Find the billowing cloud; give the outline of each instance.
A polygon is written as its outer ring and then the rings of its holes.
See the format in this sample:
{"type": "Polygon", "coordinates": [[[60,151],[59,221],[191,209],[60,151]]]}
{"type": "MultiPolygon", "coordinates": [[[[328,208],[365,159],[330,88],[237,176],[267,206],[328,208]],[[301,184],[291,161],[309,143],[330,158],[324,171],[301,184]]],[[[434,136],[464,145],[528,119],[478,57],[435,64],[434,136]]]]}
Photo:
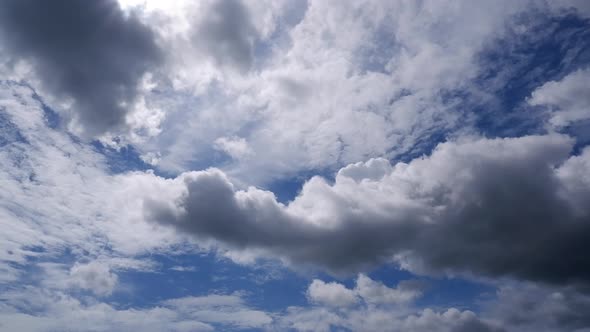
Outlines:
{"type": "Polygon", "coordinates": [[[261,249],[291,261],[321,266],[334,271],[353,270],[391,259],[416,272],[461,272],[489,276],[507,276],[554,283],[587,282],[590,273],[586,256],[581,254],[590,231],[587,182],[576,180],[575,172],[588,173],[586,159],[590,154],[586,151],[579,157],[568,158],[573,142],[568,136],[550,135],[500,139],[481,139],[440,144],[430,156],[392,165],[382,159],[350,165],[340,171],[332,184],[319,177],[313,178],[303,186],[302,193],[287,205],[279,204],[272,193],[254,188],[236,190],[223,173],[217,170],[186,173],[173,181],[183,183],[184,187],[176,196],[147,201],[144,212],[151,219],[202,239],[213,239],[235,249],[261,249]]]}
{"type": "Polygon", "coordinates": [[[161,53],[156,43],[154,34],[132,13],[124,13],[115,0],[88,2],[80,0],[38,1],[9,1],[0,4],[0,42],[2,47],[15,62],[23,59],[31,63],[42,87],[68,108],[72,127],[84,135],[91,136],[102,134],[108,131],[116,131],[123,126],[137,96],[140,82],[144,74],[155,69],[161,60],[161,53]]]}

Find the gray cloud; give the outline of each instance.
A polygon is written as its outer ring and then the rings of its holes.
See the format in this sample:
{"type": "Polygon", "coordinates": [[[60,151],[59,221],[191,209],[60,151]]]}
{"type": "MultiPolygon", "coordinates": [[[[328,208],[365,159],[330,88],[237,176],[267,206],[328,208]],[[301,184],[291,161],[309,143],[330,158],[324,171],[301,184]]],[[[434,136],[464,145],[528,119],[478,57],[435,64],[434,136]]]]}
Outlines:
{"type": "Polygon", "coordinates": [[[305,184],[300,195],[287,206],[278,203],[272,193],[251,188],[246,191],[236,191],[222,172],[213,170],[183,174],[177,181],[183,181],[185,188],[180,196],[151,202],[144,205],[149,219],[156,220],[203,239],[214,239],[232,248],[263,250],[293,262],[316,265],[335,271],[356,271],[393,257],[403,266],[415,272],[427,273],[448,271],[490,276],[506,276],[558,284],[587,284],[590,279],[590,258],[584,254],[590,234],[590,183],[580,181],[576,174],[588,174],[590,150],[578,157],[567,158],[573,142],[567,137],[555,135],[441,144],[430,157],[417,159],[407,164],[388,165],[379,160],[351,165],[340,171],[333,185],[315,177],[305,184]]]}
{"type": "Polygon", "coordinates": [[[7,0],[0,3],[0,37],[3,45],[14,59],[25,59],[31,62],[45,89],[60,98],[71,98],[74,103],[72,107],[72,117],[82,128],[85,134],[92,136],[116,129],[123,124],[127,113],[138,92],[137,85],[143,74],[152,69],[161,61],[161,55],[151,30],[142,24],[134,14],[125,14],[115,0],[97,1],[69,0],[47,1],[23,0],[7,0]]]}
{"type": "Polygon", "coordinates": [[[567,287],[543,287],[526,283],[519,283],[510,285],[502,285],[497,292],[497,297],[483,304],[482,309],[487,317],[500,322],[510,331],[526,332],[531,331],[555,332],[562,331],[586,331],[590,325],[590,299],[588,295],[567,287]]]}
{"type": "Polygon", "coordinates": [[[221,0],[210,3],[204,10],[205,11],[203,19],[195,26],[193,41],[198,49],[211,56],[220,65],[228,65],[241,71],[245,72],[252,66],[254,58],[254,52],[253,48],[257,33],[248,10],[240,0],[221,0]]]}

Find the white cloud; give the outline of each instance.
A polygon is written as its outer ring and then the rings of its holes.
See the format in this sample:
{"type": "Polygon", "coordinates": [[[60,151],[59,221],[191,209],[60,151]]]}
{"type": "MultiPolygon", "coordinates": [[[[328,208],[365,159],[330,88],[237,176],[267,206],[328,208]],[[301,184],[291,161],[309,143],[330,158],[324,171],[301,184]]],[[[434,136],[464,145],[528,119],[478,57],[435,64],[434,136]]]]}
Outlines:
{"type": "Polygon", "coordinates": [[[103,264],[96,262],[91,262],[87,264],[80,264],[76,263],[69,271],[69,283],[74,287],[89,290],[97,295],[101,296],[110,295],[117,284],[118,278],[116,274],[112,273],[109,267],[103,264]]]}
{"type": "Polygon", "coordinates": [[[355,290],[367,303],[374,304],[392,304],[409,302],[421,296],[423,291],[424,285],[418,281],[403,281],[398,284],[396,288],[391,288],[362,274],[357,277],[355,290]]]}
{"type": "Polygon", "coordinates": [[[272,322],[272,318],[265,312],[248,308],[238,293],[233,295],[211,295],[200,297],[189,297],[167,300],[163,302],[164,305],[198,320],[209,323],[216,323],[241,328],[260,328],[268,325],[272,322]]]}
{"type": "Polygon", "coordinates": [[[356,285],[352,290],[339,283],[335,282],[326,283],[320,280],[316,279],[312,281],[308,288],[307,293],[308,298],[313,302],[333,307],[347,307],[362,301],[367,304],[376,305],[385,304],[385,305],[394,304],[401,304],[410,302],[421,296],[424,288],[424,284],[418,281],[401,281],[396,288],[391,288],[378,281],[376,281],[363,274],[359,274],[356,280],[356,285]]]}
{"type": "Polygon", "coordinates": [[[334,282],[326,283],[315,278],[309,286],[307,292],[307,296],[312,302],[324,304],[330,306],[339,307],[352,305],[358,300],[354,291],[346,288],[344,285],[334,282]]]}
{"type": "MultiPolygon", "coordinates": [[[[116,176],[109,175],[107,160],[90,146],[76,141],[66,134],[48,127],[42,107],[29,88],[15,83],[3,82],[0,89],[0,106],[2,114],[2,125],[11,130],[2,130],[2,138],[7,140],[0,152],[0,179],[3,189],[0,195],[0,225],[4,230],[0,236],[0,268],[6,272],[2,277],[3,281],[15,281],[23,271],[13,265],[26,266],[33,256],[40,262],[56,260],[67,251],[76,258],[82,256],[87,260],[93,260],[111,270],[131,269],[144,270],[152,269],[152,263],[147,260],[133,260],[132,255],[144,253],[148,250],[164,250],[182,242],[174,233],[145,222],[142,215],[143,193],[154,193],[161,192],[151,180],[157,178],[151,173],[133,173],[116,176]]],[[[108,293],[114,277],[109,279],[99,293],[108,293]]],[[[98,286],[82,282],[76,284],[82,288],[98,286]]]]}
{"type": "Polygon", "coordinates": [[[211,148],[220,148],[220,137],[244,139],[255,158],[236,158],[223,169],[238,181],[250,184],[261,184],[302,171],[339,167],[374,157],[395,157],[411,150],[436,132],[453,132],[459,127],[469,132],[469,120],[457,111],[452,101],[441,92],[459,89],[469,92],[471,81],[481,70],[477,57],[488,41],[501,36],[513,15],[533,7],[545,11],[543,3],[516,2],[502,3],[442,2],[438,1],[385,3],[376,1],[346,2],[313,1],[297,3],[275,2],[270,3],[230,1],[213,5],[208,2],[183,10],[165,10],[158,14],[168,18],[157,25],[171,55],[167,76],[173,77],[171,86],[163,79],[157,80],[159,93],[146,98],[148,106],[167,111],[159,136],[136,145],[144,153],[160,154],[158,168],[175,173],[211,165],[211,148]],[[193,48],[191,38],[195,30],[206,34],[196,42],[208,46],[211,34],[224,32],[220,42],[213,47],[206,47],[208,53],[193,48]],[[241,76],[228,70],[227,66],[243,68],[241,76]],[[199,29],[213,23],[213,30],[199,29]]]}
{"type": "Polygon", "coordinates": [[[250,156],[252,152],[247,142],[244,138],[236,137],[226,138],[228,137],[221,137],[216,139],[214,143],[216,148],[226,153],[231,157],[235,159],[241,159],[250,156]]]}
{"type": "Polygon", "coordinates": [[[81,331],[128,331],[132,330],[153,331],[212,331],[218,328],[262,328],[271,323],[272,319],[266,313],[249,308],[238,294],[230,295],[211,295],[200,297],[191,297],[167,300],[158,305],[151,307],[120,309],[105,303],[92,300],[81,301],[59,291],[51,291],[30,287],[23,287],[3,293],[0,297],[3,304],[0,308],[0,330],[33,332],[38,331],[72,330],[81,331]]]}
{"type": "Polygon", "coordinates": [[[280,317],[278,325],[284,329],[292,329],[298,331],[332,331],[342,329],[357,331],[423,332],[430,331],[448,332],[467,331],[478,331],[482,332],[495,331],[504,331],[492,322],[480,318],[473,312],[467,310],[463,311],[454,308],[438,311],[431,309],[413,310],[406,308],[393,308],[386,306],[373,306],[356,308],[335,310],[328,307],[315,307],[309,308],[291,307],[284,316],[280,317]]]}
{"type": "Polygon", "coordinates": [[[590,69],[579,70],[568,75],[559,81],[553,81],[545,83],[534,91],[528,101],[532,105],[545,105],[551,108],[549,123],[556,128],[561,128],[577,121],[590,119],[590,69]]]}

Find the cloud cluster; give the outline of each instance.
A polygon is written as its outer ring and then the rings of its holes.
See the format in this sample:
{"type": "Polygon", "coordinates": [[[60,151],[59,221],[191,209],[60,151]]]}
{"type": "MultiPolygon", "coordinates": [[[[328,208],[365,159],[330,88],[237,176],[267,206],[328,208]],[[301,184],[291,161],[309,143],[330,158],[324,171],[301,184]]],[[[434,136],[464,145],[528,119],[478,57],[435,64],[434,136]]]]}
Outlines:
{"type": "Polygon", "coordinates": [[[505,331],[492,321],[483,319],[470,311],[462,311],[455,308],[450,308],[437,311],[429,308],[421,309],[414,307],[413,301],[422,295],[424,285],[417,281],[408,281],[400,282],[396,288],[391,288],[362,274],[356,279],[356,286],[351,290],[342,284],[335,282],[326,283],[316,279],[309,286],[307,293],[310,300],[314,305],[306,308],[298,307],[291,307],[283,316],[279,317],[279,325],[301,331],[332,331],[340,329],[371,331],[410,331],[414,332],[431,331],[457,332],[464,331],[505,331]]]}

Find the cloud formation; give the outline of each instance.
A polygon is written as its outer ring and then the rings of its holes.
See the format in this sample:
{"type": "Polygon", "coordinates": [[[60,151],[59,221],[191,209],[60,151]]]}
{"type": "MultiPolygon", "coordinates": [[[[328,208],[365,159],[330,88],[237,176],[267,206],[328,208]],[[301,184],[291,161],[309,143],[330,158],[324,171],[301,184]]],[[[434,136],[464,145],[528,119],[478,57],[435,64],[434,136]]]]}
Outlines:
{"type": "Polygon", "coordinates": [[[150,28],[143,24],[134,13],[124,13],[115,0],[91,2],[80,0],[39,1],[29,0],[11,0],[0,3],[0,38],[3,47],[14,61],[25,60],[31,63],[43,89],[53,95],[68,107],[72,127],[80,133],[90,137],[110,131],[116,131],[125,125],[126,116],[131,110],[138,94],[138,85],[144,74],[157,68],[162,58],[161,52],[156,43],[155,37],[150,28]]]}
{"type": "Polygon", "coordinates": [[[396,288],[391,288],[364,275],[359,275],[356,281],[356,285],[352,290],[337,282],[326,283],[316,279],[310,284],[307,292],[309,299],[313,302],[313,307],[292,307],[278,319],[279,326],[300,331],[332,331],[340,329],[345,329],[355,331],[405,331],[417,332],[434,331],[449,332],[478,331],[482,332],[505,331],[502,327],[491,320],[483,319],[471,311],[454,308],[445,309],[438,311],[430,308],[422,309],[415,308],[412,302],[420,296],[424,285],[414,281],[400,282],[396,288]],[[358,296],[355,301],[351,301],[351,296],[358,296]]]}
{"type": "Polygon", "coordinates": [[[545,83],[534,91],[527,102],[532,105],[541,105],[548,106],[552,111],[550,115],[549,123],[556,128],[561,128],[576,122],[590,119],[590,69],[584,69],[573,72],[559,81],[553,81],[545,83]]]}
{"type": "Polygon", "coordinates": [[[217,170],[186,173],[173,181],[184,186],[177,196],[146,201],[145,214],[151,219],[202,239],[212,239],[236,249],[261,249],[293,262],[316,265],[335,271],[353,271],[380,262],[393,259],[411,271],[424,273],[445,272],[474,274],[493,277],[504,276],[560,284],[587,283],[590,278],[588,257],[579,253],[584,251],[586,239],[590,234],[589,183],[576,178],[576,173],[588,174],[588,148],[580,156],[568,158],[573,142],[568,136],[549,135],[499,139],[481,139],[440,144],[430,156],[392,165],[380,159],[350,165],[340,170],[332,184],[317,176],[304,185],[300,195],[287,205],[279,204],[272,193],[254,188],[236,190],[223,173],[217,170]]]}

